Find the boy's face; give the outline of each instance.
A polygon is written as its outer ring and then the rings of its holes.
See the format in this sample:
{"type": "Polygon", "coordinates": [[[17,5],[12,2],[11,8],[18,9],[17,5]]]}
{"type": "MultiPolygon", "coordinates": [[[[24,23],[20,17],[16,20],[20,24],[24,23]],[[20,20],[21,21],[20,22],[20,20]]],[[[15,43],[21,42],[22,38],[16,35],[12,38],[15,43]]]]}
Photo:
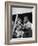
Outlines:
{"type": "Polygon", "coordinates": [[[26,15],[24,18],[24,22],[27,22],[28,21],[28,17],[26,15]]]}
{"type": "Polygon", "coordinates": [[[18,21],[21,22],[21,20],[22,19],[18,18],[18,21]]]}

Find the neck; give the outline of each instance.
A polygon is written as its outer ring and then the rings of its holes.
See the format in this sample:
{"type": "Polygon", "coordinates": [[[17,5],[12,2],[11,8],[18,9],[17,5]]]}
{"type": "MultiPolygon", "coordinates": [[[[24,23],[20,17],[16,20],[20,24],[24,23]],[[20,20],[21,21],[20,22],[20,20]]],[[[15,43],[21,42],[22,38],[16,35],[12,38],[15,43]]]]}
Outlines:
{"type": "Polygon", "coordinates": [[[29,21],[24,22],[27,23],[29,21]]]}

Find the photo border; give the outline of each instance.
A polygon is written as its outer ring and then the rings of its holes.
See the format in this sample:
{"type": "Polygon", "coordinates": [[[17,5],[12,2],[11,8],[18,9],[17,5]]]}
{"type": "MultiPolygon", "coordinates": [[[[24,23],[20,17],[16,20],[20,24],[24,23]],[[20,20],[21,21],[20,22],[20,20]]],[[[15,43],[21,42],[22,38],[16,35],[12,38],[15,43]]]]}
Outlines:
{"type": "MultiPolygon", "coordinates": [[[[35,3],[12,2],[12,1],[7,1],[5,2],[5,44],[7,44],[10,45],[11,43],[9,42],[11,38],[10,38],[10,35],[9,35],[11,29],[10,29],[11,27],[10,27],[11,26],[11,23],[9,23],[9,20],[11,22],[11,19],[10,18],[11,18],[11,16],[9,16],[9,5],[11,6],[12,3],[14,4],[16,3],[16,4],[31,5],[35,6],[35,16],[36,18],[35,18],[35,26],[36,26],[36,28],[35,28],[35,41],[28,41],[28,42],[18,42],[18,43],[14,43],[14,44],[35,43],[37,42],[37,4],[35,3]]],[[[10,10],[12,10],[10,9],[10,10]]],[[[11,14],[11,13],[10,13],[11,14]]],[[[13,43],[12,44],[13,44],[13,43]]]]}

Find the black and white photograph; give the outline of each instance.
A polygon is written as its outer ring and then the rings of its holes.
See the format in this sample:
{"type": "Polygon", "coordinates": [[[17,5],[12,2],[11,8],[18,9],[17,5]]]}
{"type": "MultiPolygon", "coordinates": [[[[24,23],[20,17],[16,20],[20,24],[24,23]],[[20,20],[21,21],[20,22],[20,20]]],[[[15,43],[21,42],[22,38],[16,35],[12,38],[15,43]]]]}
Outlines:
{"type": "Polygon", "coordinates": [[[19,8],[17,7],[15,8],[16,7],[12,8],[12,38],[28,38],[32,37],[32,9],[30,8],[19,8]]]}
{"type": "Polygon", "coordinates": [[[15,44],[28,43],[33,43],[37,42],[37,4],[33,3],[29,3],[15,2],[6,2],[5,5],[6,5],[5,8],[5,16],[6,14],[5,19],[5,31],[6,29],[5,34],[5,40],[6,44],[15,44]]]}

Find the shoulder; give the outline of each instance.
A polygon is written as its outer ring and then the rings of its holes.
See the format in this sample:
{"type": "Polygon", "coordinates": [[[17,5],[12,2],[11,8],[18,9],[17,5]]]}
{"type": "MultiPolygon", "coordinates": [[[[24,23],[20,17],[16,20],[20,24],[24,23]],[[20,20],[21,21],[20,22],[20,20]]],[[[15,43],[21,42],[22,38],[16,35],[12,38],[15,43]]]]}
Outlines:
{"type": "Polygon", "coordinates": [[[27,23],[28,24],[32,24],[29,20],[27,23]]]}

